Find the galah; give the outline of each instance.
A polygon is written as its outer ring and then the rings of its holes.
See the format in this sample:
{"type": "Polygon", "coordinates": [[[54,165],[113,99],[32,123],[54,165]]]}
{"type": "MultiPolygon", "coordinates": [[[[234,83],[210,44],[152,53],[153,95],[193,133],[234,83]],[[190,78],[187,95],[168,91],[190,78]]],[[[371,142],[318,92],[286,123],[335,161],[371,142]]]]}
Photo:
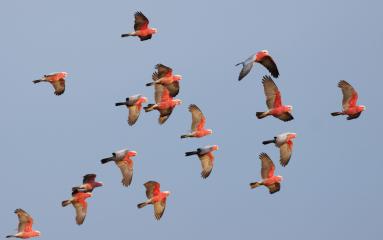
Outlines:
{"type": "Polygon", "coordinates": [[[137,155],[137,152],[126,149],[122,149],[112,153],[112,157],[105,158],[101,160],[101,163],[104,164],[111,161],[114,161],[121,171],[122,175],[122,184],[127,187],[131,184],[133,175],[133,161],[131,158],[137,155]]]}
{"type": "Polygon", "coordinates": [[[189,111],[192,115],[191,133],[187,134],[181,135],[181,138],[185,138],[192,137],[200,138],[213,133],[211,132],[214,132],[210,129],[205,129],[206,118],[205,117],[202,112],[195,104],[190,104],[188,110],[189,108],[189,111]]]}
{"type": "Polygon", "coordinates": [[[18,238],[27,239],[29,238],[41,236],[41,235],[40,231],[37,231],[32,229],[33,223],[34,222],[32,217],[25,211],[24,210],[19,208],[14,211],[14,212],[18,217],[19,222],[18,227],[18,232],[15,234],[6,236],[6,238],[18,238]]]}
{"type": "Polygon", "coordinates": [[[84,221],[87,213],[87,204],[86,199],[90,197],[92,197],[92,193],[88,192],[82,192],[77,190],[73,190],[75,191],[72,191],[72,196],[70,199],[62,201],[62,207],[64,207],[70,204],[72,204],[75,209],[76,213],[76,223],[79,225],[83,224],[84,221]]]}
{"type": "Polygon", "coordinates": [[[338,83],[338,87],[341,88],[343,96],[342,103],[343,112],[334,112],[330,114],[333,116],[344,115],[348,115],[347,120],[350,120],[358,118],[361,115],[362,111],[366,110],[366,106],[362,105],[357,105],[358,95],[358,94],[351,85],[347,82],[343,80],[342,80],[338,83]]]}
{"type": "Polygon", "coordinates": [[[72,190],[73,191],[78,190],[76,191],[87,192],[92,192],[96,187],[100,187],[104,185],[103,184],[102,182],[98,182],[94,179],[96,179],[96,174],[92,174],[94,173],[90,174],[86,174],[84,177],[83,175],[83,184],[77,187],[73,187],[72,190]]]}
{"type": "Polygon", "coordinates": [[[255,63],[259,63],[263,65],[270,72],[273,77],[278,78],[279,74],[277,66],[273,59],[269,54],[270,53],[266,50],[262,50],[251,56],[244,61],[237,64],[236,65],[236,66],[241,65],[243,66],[238,79],[239,81],[243,79],[251,70],[253,66],[255,63]]]}
{"type": "Polygon", "coordinates": [[[157,64],[154,68],[158,70],[152,74],[152,82],[146,84],[146,86],[150,86],[160,84],[167,88],[171,97],[175,97],[179,92],[179,81],[183,79],[181,75],[173,75],[173,69],[162,64],[157,64]]]}
{"type": "Polygon", "coordinates": [[[251,190],[257,187],[262,185],[266,186],[269,190],[270,194],[272,194],[279,191],[280,189],[280,184],[283,179],[282,176],[276,176],[274,175],[275,167],[274,163],[266,153],[262,153],[258,156],[261,161],[262,165],[261,172],[261,176],[263,180],[259,182],[256,182],[250,183],[251,190]]]}
{"type": "Polygon", "coordinates": [[[293,144],[292,139],[296,138],[296,133],[292,133],[288,132],[287,133],[283,133],[276,136],[275,136],[273,140],[267,140],[262,142],[264,145],[272,143],[274,143],[276,147],[280,148],[280,164],[284,167],[289,163],[292,153],[293,148],[293,144]]]}
{"type": "Polygon", "coordinates": [[[54,72],[56,73],[52,73],[45,75],[41,78],[33,81],[34,84],[41,82],[47,82],[51,83],[55,91],[54,94],[58,96],[64,93],[65,89],[65,79],[68,75],[68,73],[64,72],[54,72]]]}
{"type": "Polygon", "coordinates": [[[293,117],[291,114],[293,107],[289,105],[283,105],[282,103],[281,94],[273,80],[272,80],[270,76],[264,76],[262,82],[264,87],[264,91],[266,98],[266,104],[269,110],[265,112],[257,112],[256,115],[258,119],[261,119],[270,115],[271,115],[283,121],[289,121],[293,119],[293,117]]]}
{"type": "Polygon", "coordinates": [[[121,35],[121,37],[135,36],[139,37],[141,41],[145,41],[146,40],[151,39],[153,34],[157,33],[157,29],[155,28],[151,28],[147,25],[149,25],[149,21],[147,17],[141,12],[139,12],[139,11],[135,13],[134,18],[135,18],[134,29],[135,31],[130,33],[124,34],[121,35]]]}
{"type": "Polygon", "coordinates": [[[153,110],[157,110],[160,114],[159,119],[159,124],[162,124],[166,122],[166,121],[170,116],[174,108],[183,102],[179,99],[174,99],[171,97],[169,92],[167,88],[161,85],[156,84],[155,87],[155,100],[156,104],[149,104],[145,107],[144,108],[145,112],[149,112],[153,110]]]}
{"type": "Polygon", "coordinates": [[[142,107],[142,103],[146,103],[148,100],[147,98],[140,94],[136,94],[138,95],[134,95],[127,98],[125,102],[119,102],[115,103],[115,106],[119,106],[123,105],[127,107],[129,111],[128,120],[128,124],[131,126],[135,124],[140,114],[142,107]]]}
{"type": "Polygon", "coordinates": [[[146,193],[147,199],[146,201],[138,204],[137,206],[138,208],[142,208],[146,206],[147,205],[152,204],[154,208],[154,215],[155,219],[160,220],[165,210],[167,197],[170,195],[170,191],[167,191],[161,192],[160,187],[160,183],[159,183],[155,181],[149,181],[144,184],[144,185],[146,189],[146,193]]]}
{"type": "Polygon", "coordinates": [[[197,155],[201,162],[202,171],[201,172],[201,177],[205,179],[209,176],[213,168],[214,164],[214,156],[212,152],[217,150],[219,149],[217,145],[212,145],[210,146],[206,146],[201,148],[197,148],[197,150],[195,151],[186,152],[185,155],[186,156],[197,155]]]}

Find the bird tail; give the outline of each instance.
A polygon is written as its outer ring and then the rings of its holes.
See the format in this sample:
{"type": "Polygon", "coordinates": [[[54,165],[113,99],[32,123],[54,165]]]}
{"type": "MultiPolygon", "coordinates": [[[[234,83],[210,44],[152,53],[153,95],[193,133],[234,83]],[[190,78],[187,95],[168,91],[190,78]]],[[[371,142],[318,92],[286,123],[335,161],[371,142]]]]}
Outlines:
{"type": "Polygon", "coordinates": [[[142,208],[146,206],[147,205],[149,204],[145,202],[137,204],[137,208],[142,208]]]}
{"type": "Polygon", "coordinates": [[[128,33],[126,34],[122,34],[121,37],[127,37],[132,35],[128,33]]]}
{"type": "Polygon", "coordinates": [[[272,143],[276,143],[276,141],[274,140],[267,140],[262,142],[264,145],[272,143]]]}
{"type": "Polygon", "coordinates": [[[44,80],[38,79],[36,80],[31,81],[35,84],[40,82],[44,80]]]}
{"type": "Polygon", "coordinates": [[[185,152],[185,156],[189,156],[198,154],[198,151],[192,151],[188,152],[185,152]]]}
{"type": "Polygon", "coordinates": [[[258,119],[261,119],[267,116],[265,113],[266,112],[256,112],[256,115],[258,119]]]}
{"type": "Polygon", "coordinates": [[[258,182],[252,182],[254,183],[250,183],[251,190],[252,189],[253,189],[257,187],[262,185],[262,183],[258,182]]]}
{"type": "Polygon", "coordinates": [[[149,82],[151,83],[147,83],[146,86],[151,86],[155,84],[155,82],[149,82]]]}
{"type": "Polygon", "coordinates": [[[191,137],[193,136],[189,134],[185,134],[180,136],[182,138],[180,139],[185,138],[191,137]]]}
{"type": "Polygon", "coordinates": [[[115,103],[115,107],[116,106],[126,105],[126,102],[117,102],[119,103],[115,103]]]}
{"type": "Polygon", "coordinates": [[[234,66],[244,65],[244,62],[241,62],[237,64],[234,66]]]}
{"type": "Polygon", "coordinates": [[[15,237],[16,239],[16,236],[14,235],[7,235],[6,238],[10,238],[15,237]]]}
{"type": "Polygon", "coordinates": [[[155,109],[153,108],[155,104],[149,104],[145,107],[144,108],[145,112],[149,112],[155,109]]]}
{"type": "Polygon", "coordinates": [[[342,115],[342,112],[332,112],[331,115],[333,116],[337,116],[342,115]]]}
{"type": "Polygon", "coordinates": [[[110,158],[105,158],[101,160],[101,164],[105,164],[106,163],[114,160],[114,158],[112,157],[108,157],[110,158]]]}
{"type": "Polygon", "coordinates": [[[65,200],[63,201],[62,202],[62,207],[64,207],[72,203],[71,202],[70,200],[65,200]]]}

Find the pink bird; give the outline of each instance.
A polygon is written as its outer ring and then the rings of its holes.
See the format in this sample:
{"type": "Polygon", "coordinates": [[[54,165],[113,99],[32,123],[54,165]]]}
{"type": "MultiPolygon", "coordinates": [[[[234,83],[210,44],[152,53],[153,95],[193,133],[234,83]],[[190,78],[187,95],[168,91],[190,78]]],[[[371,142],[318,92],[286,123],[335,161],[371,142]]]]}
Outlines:
{"type": "Polygon", "coordinates": [[[170,97],[175,97],[179,92],[179,81],[183,79],[181,75],[174,75],[173,72],[172,68],[166,66],[162,64],[157,64],[154,68],[158,70],[152,74],[152,82],[146,84],[146,86],[150,86],[159,84],[162,85],[168,89],[170,97]]]}
{"type": "Polygon", "coordinates": [[[213,145],[211,146],[207,146],[200,148],[199,148],[195,151],[186,152],[184,156],[188,156],[197,155],[201,162],[202,171],[201,173],[201,177],[205,179],[209,176],[213,168],[214,164],[214,156],[212,152],[217,150],[219,149],[217,145],[213,145]]]}
{"type": "Polygon", "coordinates": [[[117,166],[119,167],[123,177],[122,182],[122,184],[126,187],[127,187],[131,184],[133,175],[133,161],[131,158],[137,155],[137,152],[126,149],[123,149],[112,153],[112,157],[105,158],[101,160],[101,163],[104,164],[111,161],[114,161],[117,166]]]}
{"type": "Polygon", "coordinates": [[[72,190],[73,191],[89,192],[92,192],[96,187],[100,187],[104,185],[102,184],[104,183],[95,181],[96,177],[96,174],[88,174],[83,177],[83,184],[77,187],[73,187],[72,190]]]}
{"type": "Polygon", "coordinates": [[[115,103],[115,106],[119,106],[123,105],[127,107],[129,111],[128,122],[129,125],[131,126],[135,124],[138,119],[139,116],[142,108],[142,103],[144,103],[148,101],[146,97],[145,97],[140,94],[136,94],[138,95],[134,95],[127,98],[125,102],[121,102],[115,103]]]}
{"type": "Polygon", "coordinates": [[[32,217],[25,211],[24,210],[19,208],[14,211],[14,212],[18,217],[19,221],[18,228],[18,232],[14,235],[9,235],[5,237],[8,238],[17,238],[26,239],[41,236],[41,235],[40,231],[37,231],[32,229],[33,223],[34,222],[32,217]]]}
{"type": "Polygon", "coordinates": [[[282,176],[275,176],[274,173],[275,167],[273,162],[266,153],[262,153],[258,156],[261,161],[262,165],[261,172],[261,176],[263,180],[259,182],[256,182],[250,183],[250,187],[253,189],[257,187],[262,185],[266,186],[269,190],[270,194],[272,194],[279,191],[280,189],[280,184],[283,179],[282,176]]]}
{"type": "Polygon", "coordinates": [[[265,112],[257,112],[256,115],[258,119],[262,119],[263,118],[271,115],[283,121],[289,121],[293,119],[293,117],[291,114],[293,107],[289,105],[283,105],[282,103],[281,94],[278,88],[270,76],[264,76],[262,80],[262,81],[264,88],[264,92],[266,96],[266,103],[268,107],[269,110],[265,112]]]}
{"type": "Polygon", "coordinates": [[[274,143],[276,147],[280,148],[280,164],[284,167],[289,163],[292,153],[293,148],[293,144],[292,139],[296,138],[296,133],[292,133],[286,132],[288,133],[283,133],[276,136],[275,136],[273,140],[262,141],[264,145],[272,143],[274,143]]]}
{"type": "Polygon", "coordinates": [[[239,81],[243,79],[251,70],[253,66],[255,63],[259,63],[266,67],[273,77],[278,78],[279,74],[277,66],[267,50],[262,50],[251,56],[247,59],[244,61],[237,64],[236,65],[236,66],[241,65],[243,66],[238,79],[239,81]]]}
{"type": "Polygon", "coordinates": [[[80,192],[77,190],[73,191],[72,192],[72,196],[70,199],[62,201],[62,207],[64,207],[70,204],[72,204],[76,211],[76,223],[79,225],[83,224],[84,221],[87,214],[87,204],[86,199],[90,197],[92,197],[92,193],[88,192],[80,192]]]}
{"type": "Polygon", "coordinates": [[[347,82],[343,80],[342,80],[338,83],[338,87],[341,88],[343,96],[342,104],[343,110],[342,112],[334,112],[330,114],[333,116],[344,115],[348,115],[347,120],[350,120],[358,118],[361,115],[362,111],[366,110],[366,107],[363,105],[357,105],[358,95],[358,94],[351,85],[347,82]]]}
{"type": "Polygon", "coordinates": [[[146,40],[151,39],[153,34],[157,33],[157,29],[155,28],[151,28],[147,25],[149,25],[149,21],[147,17],[141,12],[136,12],[134,16],[135,18],[134,29],[135,31],[130,33],[124,34],[121,35],[121,37],[135,36],[139,37],[141,41],[145,41],[146,40]]]}
{"type": "Polygon", "coordinates": [[[189,108],[189,111],[192,115],[191,133],[187,134],[181,135],[181,138],[185,138],[192,137],[200,138],[213,133],[214,132],[210,129],[205,129],[206,118],[205,117],[202,112],[195,104],[190,104],[188,110],[189,108]]]}
{"type": "Polygon", "coordinates": [[[161,85],[155,85],[155,100],[156,104],[149,104],[145,107],[144,108],[145,112],[149,112],[153,110],[157,110],[160,114],[159,119],[159,124],[162,124],[166,122],[166,121],[170,116],[174,108],[183,102],[179,99],[173,99],[170,95],[168,89],[161,85]]]}
{"type": "Polygon", "coordinates": [[[57,72],[55,73],[50,73],[52,74],[45,75],[40,79],[34,80],[33,83],[46,82],[47,82],[51,83],[55,91],[54,94],[58,96],[64,93],[65,89],[65,78],[67,77],[68,73],[64,72],[57,72]]]}
{"type": "Polygon", "coordinates": [[[170,194],[170,192],[168,191],[161,192],[160,189],[160,183],[159,183],[155,181],[149,181],[144,184],[146,191],[147,201],[140,203],[136,206],[139,208],[142,208],[150,204],[154,205],[154,215],[157,220],[160,220],[165,210],[166,206],[166,202],[167,198],[170,194]]]}

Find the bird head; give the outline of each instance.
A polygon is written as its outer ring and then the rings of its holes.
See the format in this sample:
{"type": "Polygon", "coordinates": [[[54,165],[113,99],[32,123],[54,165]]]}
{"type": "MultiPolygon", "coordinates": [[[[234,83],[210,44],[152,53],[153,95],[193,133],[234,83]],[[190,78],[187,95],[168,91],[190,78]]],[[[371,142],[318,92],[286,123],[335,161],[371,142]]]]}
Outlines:
{"type": "Polygon", "coordinates": [[[178,105],[182,104],[182,101],[179,99],[175,99],[174,102],[177,106],[178,105]]]}
{"type": "Polygon", "coordinates": [[[297,134],[295,133],[289,133],[288,136],[289,140],[292,139],[296,138],[297,134]]]}
{"type": "Polygon", "coordinates": [[[174,75],[173,80],[178,81],[182,80],[182,75],[174,75]]]}
{"type": "Polygon", "coordinates": [[[68,73],[66,72],[61,72],[63,76],[63,78],[66,78],[68,75],[68,73]]]}
{"type": "Polygon", "coordinates": [[[213,145],[212,147],[213,151],[215,151],[219,149],[218,145],[213,145]]]}
{"type": "Polygon", "coordinates": [[[279,175],[275,177],[277,178],[277,180],[279,183],[283,181],[283,177],[279,175]]]}
{"type": "Polygon", "coordinates": [[[259,61],[264,57],[269,55],[269,52],[266,50],[263,50],[259,51],[256,55],[256,61],[259,61]]]}
{"type": "Polygon", "coordinates": [[[141,102],[145,103],[148,102],[148,98],[146,97],[141,97],[141,102]]]}
{"type": "Polygon", "coordinates": [[[152,28],[152,32],[155,33],[159,32],[158,31],[157,28],[152,28]]]}
{"type": "Polygon", "coordinates": [[[128,153],[127,153],[129,157],[133,157],[137,155],[137,152],[135,151],[128,151],[128,153]]]}
{"type": "Polygon", "coordinates": [[[213,132],[213,130],[211,129],[207,129],[208,134],[212,134],[213,132]]]}
{"type": "Polygon", "coordinates": [[[362,111],[366,110],[366,106],[362,105],[358,106],[361,108],[361,112],[362,111]]]}
{"type": "Polygon", "coordinates": [[[101,182],[95,182],[94,187],[99,187],[103,186],[103,183],[101,182]]]}
{"type": "Polygon", "coordinates": [[[286,105],[287,108],[289,113],[291,113],[293,109],[293,106],[289,105],[286,105]]]}
{"type": "Polygon", "coordinates": [[[170,191],[164,191],[163,193],[167,196],[171,195],[170,194],[170,191]]]}
{"type": "Polygon", "coordinates": [[[39,231],[35,231],[36,236],[41,236],[41,232],[39,231]]]}

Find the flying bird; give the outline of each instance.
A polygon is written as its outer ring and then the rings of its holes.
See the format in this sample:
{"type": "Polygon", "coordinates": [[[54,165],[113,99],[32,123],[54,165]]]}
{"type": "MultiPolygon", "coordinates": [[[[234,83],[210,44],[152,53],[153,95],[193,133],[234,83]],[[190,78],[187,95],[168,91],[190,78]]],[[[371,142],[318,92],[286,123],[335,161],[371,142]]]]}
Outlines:
{"type": "Polygon", "coordinates": [[[157,29],[155,28],[151,28],[147,25],[149,25],[149,21],[147,17],[141,12],[139,12],[139,11],[135,13],[134,18],[135,18],[134,29],[136,31],[129,33],[120,35],[122,36],[120,37],[137,36],[139,37],[141,41],[145,41],[146,40],[151,39],[153,34],[157,33],[157,29]]]}
{"type": "Polygon", "coordinates": [[[263,85],[264,87],[264,91],[266,98],[266,103],[269,110],[265,112],[257,112],[256,115],[258,119],[261,119],[270,115],[271,115],[283,121],[289,121],[293,119],[293,117],[291,114],[293,107],[289,105],[283,105],[282,103],[281,94],[278,88],[270,76],[264,76],[262,80],[263,85]]]}
{"type": "Polygon", "coordinates": [[[181,75],[173,75],[173,69],[162,64],[157,64],[154,68],[158,70],[152,74],[152,82],[146,84],[146,86],[150,86],[160,84],[167,88],[171,97],[175,97],[179,92],[179,81],[183,79],[181,75]]]}
{"type": "Polygon", "coordinates": [[[214,132],[210,129],[205,129],[206,118],[205,117],[202,112],[195,104],[191,104],[188,109],[192,116],[191,133],[187,134],[181,135],[181,138],[185,138],[192,137],[200,138],[213,133],[211,132],[214,132]]]}
{"type": "Polygon", "coordinates": [[[87,213],[87,204],[86,199],[90,197],[92,197],[92,193],[88,192],[81,192],[77,190],[73,190],[75,191],[72,191],[72,196],[70,199],[62,201],[62,207],[64,207],[70,204],[72,204],[76,211],[76,223],[79,225],[83,224],[84,221],[87,213]]]}
{"type": "Polygon", "coordinates": [[[264,145],[272,143],[274,143],[276,147],[280,148],[280,164],[284,167],[289,163],[292,153],[293,148],[293,144],[292,139],[296,138],[296,133],[292,133],[288,132],[287,133],[283,133],[276,136],[275,136],[273,140],[269,140],[263,141],[264,145]]]}
{"type": "Polygon", "coordinates": [[[218,150],[218,146],[217,145],[213,145],[211,146],[207,146],[200,148],[199,148],[195,151],[186,152],[185,155],[186,156],[197,155],[201,162],[202,171],[201,173],[201,177],[205,179],[209,176],[213,168],[214,162],[214,156],[212,152],[218,150]]]}
{"type": "Polygon", "coordinates": [[[155,100],[156,104],[149,104],[145,107],[144,108],[145,112],[149,112],[153,110],[157,110],[160,114],[159,119],[159,124],[162,124],[166,122],[166,121],[170,116],[174,108],[183,102],[179,99],[174,99],[171,97],[169,92],[165,86],[155,84],[155,100]]]}
{"type": "Polygon", "coordinates": [[[274,173],[275,167],[273,162],[266,153],[262,153],[258,156],[261,161],[262,165],[261,172],[261,176],[263,180],[259,182],[256,182],[250,183],[251,190],[252,189],[262,185],[266,186],[269,190],[270,194],[272,194],[279,191],[280,189],[280,184],[283,179],[282,176],[275,176],[274,173]]]}
{"type": "Polygon", "coordinates": [[[343,112],[334,112],[330,114],[333,116],[344,115],[348,115],[347,120],[350,120],[358,118],[361,115],[362,111],[366,110],[366,106],[362,105],[357,105],[358,95],[358,94],[351,85],[347,82],[343,80],[342,80],[338,83],[338,87],[341,88],[343,96],[342,103],[343,112]]]}
{"type": "Polygon", "coordinates": [[[41,82],[47,82],[51,83],[55,91],[54,94],[58,96],[64,93],[65,89],[65,78],[67,77],[68,73],[64,72],[55,72],[57,73],[52,73],[45,75],[41,78],[33,81],[34,84],[41,82]]]}
{"type": "Polygon", "coordinates": [[[20,238],[25,239],[35,237],[37,237],[41,235],[40,231],[37,231],[32,229],[33,223],[34,222],[32,217],[25,211],[24,210],[19,208],[14,211],[14,212],[18,217],[19,222],[18,227],[18,232],[14,235],[9,235],[5,237],[8,238],[20,238]]]}
{"type": "Polygon", "coordinates": [[[154,208],[154,215],[155,219],[160,220],[165,210],[166,206],[166,202],[167,198],[170,194],[170,192],[168,191],[161,192],[160,189],[160,183],[159,183],[155,181],[149,181],[144,184],[144,185],[146,189],[146,193],[147,199],[146,201],[138,204],[137,206],[138,208],[142,208],[146,206],[147,205],[152,204],[154,208]]]}
{"type": "Polygon", "coordinates": [[[87,175],[83,176],[83,184],[77,187],[73,187],[72,190],[73,191],[78,190],[76,191],[87,192],[92,192],[96,187],[100,187],[104,185],[103,184],[102,182],[98,182],[94,179],[96,179],[96,174],[85,174],[87,175]]]}
{"type": "Polygon", "coordinates": [[[142,103],[146,103],[148,100],[148,99],[140,94],[136,94],[138,95],[134,95],[127,98],[125,102],[119,102],[115,103],[115,106],[119,106],[123,105],[127,107],[129,111],[128,120],[128,124],[131,126],[135,124],[140,114],[142,107],[142,103]]]}
{"type": "Polygon", "coordinates": [[[269,54],[270,53],[266,50],[262,50],[251,56],[244,61],[237,64],[236,65],[236,66],[241,65],[243,66],[238,79],[239,81],[243,79],[251,70],[253,66],[255,63],[259,63],[266,67],[273,77],[278,78],[279,74],[277,66],[273,59],[269,54]]]}
{"type": "Polygon", "coordinates": [[[122,175],[122,184],[127,187],[131,184],[133,175],[133,161],[131,158],[137,155],[137,152],[126,149],[123,149],[112,153],[112,157],[105,158],[101,160],[101,163],[104,164],[111,161],[114,161],[116,165],[120,168],[122,175]]]}

